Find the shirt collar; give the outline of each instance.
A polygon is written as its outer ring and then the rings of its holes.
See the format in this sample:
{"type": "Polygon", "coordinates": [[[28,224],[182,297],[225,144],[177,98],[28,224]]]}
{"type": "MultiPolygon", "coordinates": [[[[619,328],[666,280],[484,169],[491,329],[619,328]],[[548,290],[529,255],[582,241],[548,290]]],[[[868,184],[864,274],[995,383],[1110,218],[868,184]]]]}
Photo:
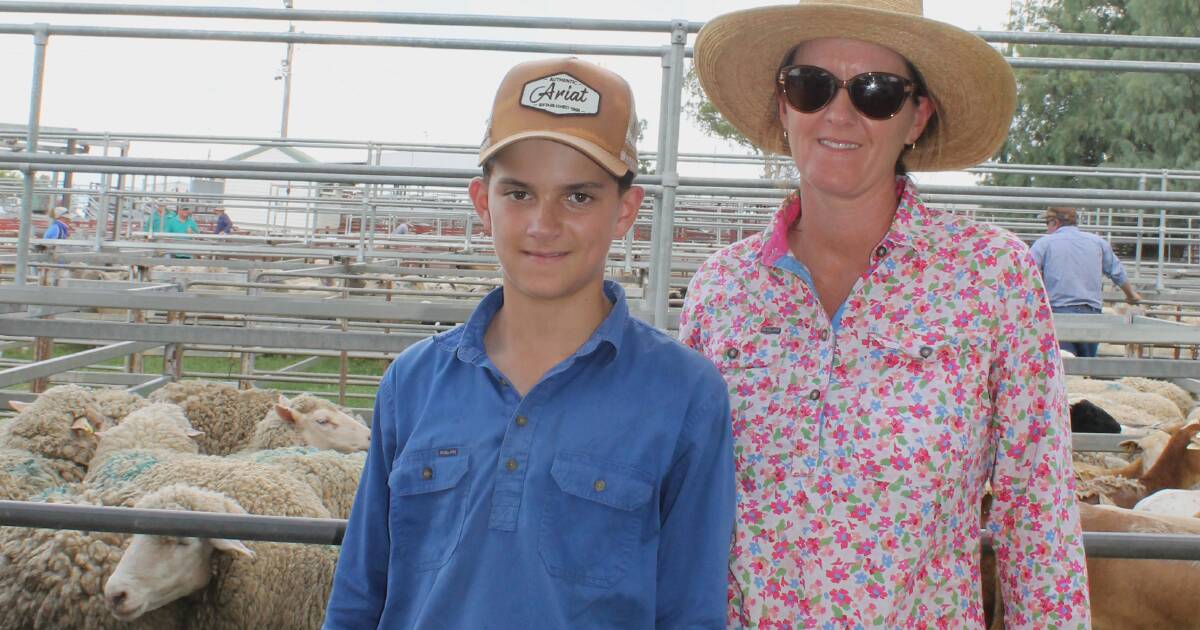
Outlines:
{"type": "MultiPolygon", "coordinates": [[[[896,183],[899,199],[891,227],[880,244],[892,249],[908,246],[922,250],[929,245],[929,211],[917,193],[915,183],[906,176],[897,176],[896,183]]],[[[798,191],[794,191],[785,199],[762,237],[759,253],[761,262],[767,265],[772,265],[789,252],[787,237],[788,229],[801,213],[801,200],[798,191]]]]}
{"type": "MultiPolygon", "coordinates": [[[[612,304],[610,312],[584,344],[575,352],[574,356],[584,356],[596,351],[602,344],[612,348],[610,360],[616,357],[620,350],[624,329],[630,318],[629,311],[623,288],[614,281],[605,280],[603,284],[603,292],[612,304]]],[[[460,360],[474,364],[481,364],[486,355],[484,336],[490,323],[503,304],[503,286],[488,293],[480,302],[464,325],[456,353],[460,360]]]]}

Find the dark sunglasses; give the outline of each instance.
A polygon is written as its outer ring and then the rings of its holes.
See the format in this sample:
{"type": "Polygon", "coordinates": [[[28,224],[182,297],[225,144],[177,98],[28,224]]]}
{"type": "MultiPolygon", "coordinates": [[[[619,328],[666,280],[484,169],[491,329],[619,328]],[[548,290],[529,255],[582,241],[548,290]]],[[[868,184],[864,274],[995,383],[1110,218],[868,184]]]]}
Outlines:
{"type": "Polygon", "coordinates": [[[790,65],[780,69],[776,80],[780,90],[791,107],[803,113],[817,112],[831,103],[840,87],[846,89],[853,105],[863,115],[873,119],[884,120],[894,117],[903,107],[905,101],[916,89],[912,80],[894,74],[882,72],[866,72],[843,81],[825,69],[806,65],[790,65]]]}

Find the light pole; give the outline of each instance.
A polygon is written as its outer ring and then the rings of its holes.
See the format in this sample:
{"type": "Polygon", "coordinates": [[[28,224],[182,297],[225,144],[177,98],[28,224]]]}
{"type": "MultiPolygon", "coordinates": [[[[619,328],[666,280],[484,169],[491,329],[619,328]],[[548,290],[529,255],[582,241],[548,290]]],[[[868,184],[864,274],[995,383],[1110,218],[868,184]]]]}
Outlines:
{"type": "MultiPolygon", "coordinates": [[[[294,45],[290,40],[287,45],[287,50],[285,59],[283,60],[280,74],[276,76],[276,80],[282,78],[284,82],[284,87],[280,134],[281,139],[288,137],[288,123],[290,107],[290,101],[294,45]]],[[[284,0],[285,9],[293,9],[293,0],[284,0]]],[[[289,33],[295,33],[294,23],[289,22],[289,33]]]]}

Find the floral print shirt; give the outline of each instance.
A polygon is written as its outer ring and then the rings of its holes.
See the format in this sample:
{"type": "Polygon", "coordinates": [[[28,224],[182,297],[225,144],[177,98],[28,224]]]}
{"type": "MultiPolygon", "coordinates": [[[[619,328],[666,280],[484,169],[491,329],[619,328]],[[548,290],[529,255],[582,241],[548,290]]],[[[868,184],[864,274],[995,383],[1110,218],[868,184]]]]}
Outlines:
{"type": "Polygon", "coordinates": [[[988,480],[995,496],[988,527],[993,535],[1008,628],[1086,628],[1090,626],[1084,550],[1072,486],[1069,430],[1061,361],[1044,288],[1028,248],[1009,232],[924,206],[909,178],[898,178],[899,203],[890,229],[871,256],[869,266],[831,322],[812,289],[805,270],[788,252],[787,230],[801,211],[797,194],[787,198],[767,230],[722,249],[703,264],[690,284],[680,321],[681,340],[711,358],[727,380],[733,413],[739,511],[730,564],[729,626],[755,628],[953,628],[982,626],[979,563],[980,504],[988,480]]]}

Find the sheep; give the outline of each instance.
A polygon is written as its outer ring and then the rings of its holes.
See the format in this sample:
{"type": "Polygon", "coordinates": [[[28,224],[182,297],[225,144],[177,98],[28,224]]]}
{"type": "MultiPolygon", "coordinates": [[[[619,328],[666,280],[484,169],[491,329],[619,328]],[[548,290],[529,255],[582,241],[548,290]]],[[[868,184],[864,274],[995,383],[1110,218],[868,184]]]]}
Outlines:
{"type": "Polygon", "coordinates": [[[1121,433],[1121,425],[1106,411],[1087,400],[1083,399],[1070,405],[1071,432],[1076,433],[1121,433]]]}
{"type": "Polygon", "coordinates": [[[263,450],[293,446],[311,446],[322,449],[332,449],[344,453],[367,450],[369,446],[370,430],[363,422],[347,414],[331,402],[310,394],[302,394],[290,400],[280,395],[277,402],[257,424],[253,435],[246,446],[245,450],[263,450]]]}
{"type": "Polygon", "coordinates": [[[78,482],[83,478],[96,446],[95,431],[112,426],[112,421],[99,412],[89,391],[76,385],[60,385],[46,391],[31,403],[9,402],[20,413],[0,426],[0,448],[23,451],[43,459],[43,465],[63,482],[78,482]]]}
{"type": "MultiPolygon", "coordinates": [[[[185,610],[182,604],[158,609],[131,624],[119,622],[106,610],[102,587],[117,564],[130,536],[116,533],[6,527],[0,529],[0,618],[0,627],[28,630],[169,630],[183,627],[185,610]]],[[[57,503],[94,504],[79,497],[56,496],[51,500],[57,503]]]]}
{"type": "Polygon", "coordinates": [[[1076,497],[1082,501],[1105,504],[1113,504],[1121,507],[1130,508],[1143,498],[1165,488],[1191,488],[1200,483],[1200,458],[1188,454],[1197,451],[1189,448],[1192,443],[1200,443],[1196,437],[1200,432],[1200,424],[1184,426],[1171,436],[1157,461],[1136,480],[1122,477],[1101,477],[1080,481],[1076,486],[1076,497]]]}
{"type": "MultiPolygon", "coordinates": [[[[259,628],[319,629],[331,588],[338,555],[337,547],[260,542],[247,544],[236,540],[182,538],[137,534],[104,586],[105,602],[117,619],[132,620],[191,595],[186,628],[209,630],[259,628]]],[[[137,508],[244,514],[245,510],[236,500],[223,494],[176,483],[163,488],[137,502],[137,508]]]]}
{"type": "MultiPolygon", "coordinates": [[[[1182,420],[1183,416],[1176,405],[1168,399],[1154,393],[1124,391],[1114,390],[1086,394],[1086,399],[1110,414],[1123,425],[1139,427],[1151,426],[1164,422],[1182,420]]],[[[1073,404],[1085,397],[1077,394],[1070,394],[1069,401],[1073,404]]]]}
{"type": "Polygon", "coordinates": [[[264,418],[277,402],[278,392],[257,389],[239,390],[226,384],[208,381],[183,381],[169,384],[149,395],[150,401],[175,403],[181,407],[194,427],[205,434],[198,439],[202,454],[225,455],[242,449],[255,432],[257,423],[264,418]]]}
{"type": "Polygon", "coordinates": [[[198,454],[199,448],[194,439],[203,433],[194,429],[180,407],[170,403],[151,403],[128,415],[120,425],[97,432],[99,442],[89,465],[89,471],[94,467],[102,466],[118,451],[137,449],[164,449],[175,452],[198,454]]]}
{"type": "Polygon", "coordinates": [[[1164,515],[1191,518],[1200,512],[1200,491],[1181,489],[1163,489],[1137,502],[1133,509],[1137,511],[1164,515]]]}
{"type": "Polygon", "coordinates": [[[365,452],[347,454],[307,447],[290,447],[276,449],[236,454],[229,457],[250,459],[255,462],[277,466],[287,471],[293,477],[303,480],[320,496],[324,505],[335,518],[348,519],[366,459],[365,452]]]}
{"type": "Polygon", "coordinates": [[[1177,385],[1166,381],[1139,377],[1126,377],[1118,380],[1120,384],[1141,392],[1157,394],[1173,402],[1177,407],[1182,415],[1186,415],[1193,409],[1194,401],[1190,393],[1177,385]]]}
{"type": "Polygon", "coordinates": [[[151,403],[140,395],[120,389],[105,389],[92,392],[96,408],[101,414],[118,423],[132,412],[151,403]]]}

